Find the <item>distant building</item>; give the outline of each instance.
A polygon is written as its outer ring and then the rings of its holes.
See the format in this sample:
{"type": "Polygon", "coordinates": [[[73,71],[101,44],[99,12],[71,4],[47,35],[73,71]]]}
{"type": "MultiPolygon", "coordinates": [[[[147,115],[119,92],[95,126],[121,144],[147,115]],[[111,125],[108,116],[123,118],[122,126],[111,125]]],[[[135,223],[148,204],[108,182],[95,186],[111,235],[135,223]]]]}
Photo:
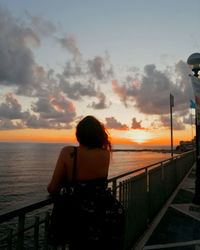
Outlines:
{"type": "Polygon", "coordinates": [[[176,150],[180,150],[182,152],[189,151],[195,148],[196,144],[196,139],[194,136],[194,139],[190,141],[180,141],[180,143],[176,148],[176,150]]]}

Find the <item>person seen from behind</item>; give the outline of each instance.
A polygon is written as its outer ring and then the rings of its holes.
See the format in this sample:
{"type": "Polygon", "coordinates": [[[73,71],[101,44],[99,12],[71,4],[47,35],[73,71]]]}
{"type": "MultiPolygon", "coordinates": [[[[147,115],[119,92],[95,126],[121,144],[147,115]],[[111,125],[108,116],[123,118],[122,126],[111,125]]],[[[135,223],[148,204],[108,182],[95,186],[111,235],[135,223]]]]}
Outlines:
{"type": "Polygon", "coordinates": [[[59,194],[62,189],[67,186],[73,186],[73,192],[72,197],[66,206],[63,217],[67,216],[67,221],[63,218],[60,223],[67,224],[61,226],[62,230],[59,236],[62,240],[62,242],[69,243],[70,249],[74,250],[85,249],[91,250],[110,249],[123,249],[123,231],[124,227],[123,206],[117,203],[117,200],[113,197],[111,193],[107,188],[107,181],[109,168],[111,149],[111,144],[105,128],[103,124],[93,116],[87,116],[78,123],[76,130],[76,136],[78,143],[78,147],[68,146],[64,147],[61,151],[51,180],[47,189],[51,195],[59,194]],[[115,211],[111,215],[110,210],[115,211]]]}

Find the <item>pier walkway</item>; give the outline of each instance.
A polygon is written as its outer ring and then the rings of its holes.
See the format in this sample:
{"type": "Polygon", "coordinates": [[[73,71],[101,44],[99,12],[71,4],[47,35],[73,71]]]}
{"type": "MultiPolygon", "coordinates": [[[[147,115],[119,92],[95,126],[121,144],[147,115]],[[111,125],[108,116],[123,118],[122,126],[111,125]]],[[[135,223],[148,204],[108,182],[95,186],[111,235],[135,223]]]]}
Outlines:
{"type": "Polygon", "coordinates": [[[183,180],[172,195],[166,204],[149,227],[144,236],[140,240],[137,245],[132,249],[137,250],[150,250],[154,249],[181,250],[200,250],[200,206],[193,204],[192,200],[194,196],[195,184],[195,163],[190,172],[183,180]]]}

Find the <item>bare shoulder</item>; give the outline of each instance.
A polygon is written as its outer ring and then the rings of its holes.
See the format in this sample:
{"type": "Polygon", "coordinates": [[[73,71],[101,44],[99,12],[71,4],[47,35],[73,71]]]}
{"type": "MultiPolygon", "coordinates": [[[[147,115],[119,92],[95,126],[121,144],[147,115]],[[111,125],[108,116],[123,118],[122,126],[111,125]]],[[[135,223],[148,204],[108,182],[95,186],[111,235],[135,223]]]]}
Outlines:
{"type": "Polygon", "coordinates": [[[72,146],[66,146],[62,148],[61,153],[62,154],[66,155],[70,155],[74,150],[74,147],[72,146]]]}
{"type": "Polygon", "coordinates": [[[71,152],[74,148],[74,146],[66,146],[62,148],[62,151],[67,152],[71,152]]]}

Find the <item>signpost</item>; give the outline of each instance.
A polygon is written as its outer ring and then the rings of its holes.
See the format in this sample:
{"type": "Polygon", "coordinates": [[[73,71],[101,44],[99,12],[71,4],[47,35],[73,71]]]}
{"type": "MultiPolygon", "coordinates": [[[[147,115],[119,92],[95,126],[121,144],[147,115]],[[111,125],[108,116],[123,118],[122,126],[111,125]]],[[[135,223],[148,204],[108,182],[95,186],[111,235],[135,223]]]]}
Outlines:
{"type": "Polygon", "coordinates": [[[170,92],[170,121],[171,135],[171,157],[173,157],[173,122],[172,111],[172,107],[174,107],[174,97],[170,92]]]}

